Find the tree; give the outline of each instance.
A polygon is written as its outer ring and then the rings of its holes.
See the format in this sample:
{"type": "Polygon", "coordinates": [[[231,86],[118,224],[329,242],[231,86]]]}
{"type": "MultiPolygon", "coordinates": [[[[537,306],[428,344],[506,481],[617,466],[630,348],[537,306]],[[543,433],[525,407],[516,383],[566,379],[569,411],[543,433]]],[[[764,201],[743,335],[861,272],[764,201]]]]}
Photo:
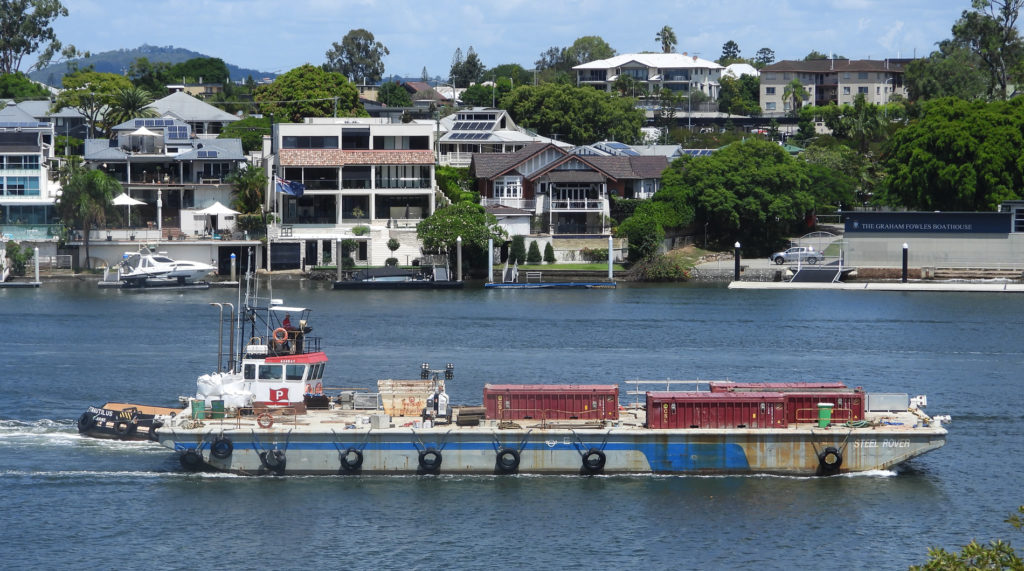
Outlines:
{"type": "Polygon", "coordinates": [[[940,98],[950,96],[971,100],[987,97],[989,90],[989,78],[980,57],[969,49],[955,42],[947,40],[939,43],[940,49],[931,53],[928,57],[913,60],[906,67],[904,76],[909,99],[915,101],[940,98]]]}
{"type": "Polygon", "coordinates": [[[460,202],[437,210],[429,217],[417,224],[417,235],[425,248],[450,252],[456,247],[457,237],[461,237],[463,246],[473,251],[469,254],[477,258],[485,252],[489,238],[501,243],[507,238],[507,234],[498,224],[497,218],[492,214],[486,212],[482,206],[468,202],[460,202]]]}
{"type": "Polygon", "coordinates": [[[184,62],[172,65],[164,71],[164,85],[160,85],[158,91],[164,90],[166,83],[175,81],[199,83],[225,83],[230,81],[230,72],[224,61],[219,58],[200,57],[190,59],[184,62]]]}
{"type": "Polygon", "coordinates": [[[323,66],[326,71],[337,72],[347,77],[351,82],[369,84],[379,82],[384,72],[384,66],[382,58],[390,53],[387,47],[379,41],[375,41],[374,34],[362,28],[349,31],[342,39],[340,44],[336,42],[332,43],[332,48],[325,53],[327,61],[323,66]]]}
{"type": "Polygon", "coordinates": [[[880,137],[884,134],[884,124],[882,120],[882,112],[879,105],[868,103],[864,95],[859,93],[854,100],[853,112],[843,116],[842,121],[849,136],[857,145],[861,153],[867,153],[869,142],[880,137]]]}
{"type": "Polygon", "coordinates": [[[616,229],[616,236],[627,239],[628,249],[627,256],[630,262],[634,264],[650,258],[656,254],[665,236],[665,228],[661,221],[665,216],[664,212],[670,209],[669,204],[662,202],[645,201],[639,205],[633,215],[622,222],[616,229]]]}
{"type": "Polygon", "coordinates": [[[526,258],[527,263],[532,264],[540,264],[543,260],[539,247],[536,241],[532,240],[526,258]]]}
{"type": "Polygon", "coordinates": [[[97,123],[101,114],[107,106],[112,104],[114,95],[118,90],[131,88],[133,84],[125,77],[117,74],[96,72],[91,70],[85,69],[64,76],[63,81],[64,90],[59,94],[52,107],[52,111],[59,111],[68,107],[76,109],[86,117],[90,127],[90,133],[95,134],[97,123]]]}
{"type": "Polygon", "coordinates": [[[103,226],[106,221],[106,209],[110,204],[115,193],[122,190],[121,184],[102,170],[76,170],[71,175],[56,203],[57,209],[66,225],[82,229],[87,267],[91,270],[91,259],[89,253],[89,233],[93,225],[103,226]]]}
{"type": "Polygon", "coordinates": [[[663,176],[663,186],[653,199],[670,199],[675,203],[688,202],[693,206],[698,224],[706,221],[712,234],[730,243],[740,240],[747,250],[766,252],[801,226],[806,216],[815,206],[807,173],[807,164],[792,157],[777,144],[759,139],[749,139],[726,146],[710,156],[674,161],[663,176]]]}
{"type": "MultiPolygon", "coordinates": [[[[822,60],[826,59],[830,59],[830,56],[824,53],[820,52],[816,50],[812,50],[809,54],[805,56],[804,61],[822,60]]],[[[840,57],[838,58],[832,58],[835,59],[844,59],[840,57]]]]}
{"type": "Polygon", "coordinates": [[[729,40],[722,46],[722,53],[718,61],[719,65],[728,65],[741,60],[741,53],[738,45],[734,40],[729,40]]]}
{"type": "Polygon", "coordinates": [[[1004,200],[1021,200],[1024,187],[1024,164],[1020,161],[1019,150],[1024,144],[1024,100],[1017,99],[987,103],[979,101],[969,102],[952,98],[925,101],[921,106],[921,116],[893,135],[889,142],[884,161],[885,175],[881,199],[887,204],[925,211],[994,211],[1004,200]]]}
{"type": "Polygon", "coordinates": [[[589,143],[598,140],[615,140],[628,143],[640,140],[640,128],[643,123],[643,112],[634,106],[631,99],[619,98],[610,93],[596,90],[591,87],[576,87],[569,85],[548,83],[535,86],[520,86],[501,99],[501,107],[507,110],[518,124],[548,136],[560,138],[576,145],[589,143]]]}
{"type": "Polygon", "coordinates": [[[382,84],[378,93],[378,102],[389,107],[411,107],[413,104],[410,94],[404,87],[395,82],[386,82],[382,84]]]}
{"type": "MultiPolygon", "coordinates": [[[[464,59],[453,58],[453,64],[450,73],[452,85],[467,87],[472,84],[480,81],[483,75],[484,67],[473,47],[470,46],[464,59]]],[[[457,48],[456,56],[461,56],[461,51],[457,48]]]]}
{"type": "Polygon", "coordinates": [[[270,117],[253,117],[249,116],[237,121],[232,122],[224,126],[218,136],[220,138],[240,139],[242,143],[243,151],[248,153],[262,149],[264,135],[271,135],[271,121],[270,117]]]}
{"type": "Polygon", "coordinates": [[[656,34],[655,40],[661,44],[662,53],[672,53],[677,45],[677,39],[673,30],[670,26],[666,25],[656,34]]]}
{"type": "Polygon", "coordinates": [[[13,99],[17,101],[30,100],[44,100],[49,98],[49,92],[41,86],[35,83],[27,76],[19,72],[0,75],[0,99],[13,99]]]}
{"type": "Polygon", "coordinates": [[[495,67],[488,71],[485,75],[496,78],[508,78],[510,81],[510,87],[514,88],[515,86],[528,85],[533,83],[533,76],[531,71],[524,69],[521,65],[514,63],[502,64],[495,67]]]}
{"type": "Polygon", "coordinates": [[[540,54],[540,58],[535,63],[535,67],[540,71],[551,69],[559,71],[568,71],[572,66],[566,65],[567,61],[566,54],[566,49],[556,46],[552,46],[540,54]]]}
{"type": "Polygon", "coordinates": [[[26,56],[38,52],[41,46],[45,46],[37,64],[31,67],[44,67],[51,57],[62,48],[52,28],[53,21],[60,17],[68,15],[68,11],[59,0],[3,0],[0,4],[0,74],[9,74],[20,70],[22,59],[26,56]]]}
{"type": "Polygon", "coordinates": [[[613,57],[617,53],[604,39],[599,36],[584,36],[575,40],[574,43],[565,50],[565,58],[569,64],[570,69],[575,66],[592,61],[606,59],[613,57]]]}
{"type": "Polygon", "coordinates": [[[738,115],[759,116],[761,112],[759,100],[759,91],[760,85],[758,77],[749,75],[744,75],[736,79],[724,76],[720,79],[719,110],[723,112],[738,115]]]}
{"type": "Polygon", "coordinates": [[[511,84],[509,79],[505,78],[499,78],[494,84],[488,85],[481,83],[475,84],[466,89],[461,96],[462,103],[469,106],[482,107],[491,107],[495,105],[499,102],[501,97],[511,91],[511,84]]]}
{"type": "MultiPolygon", "coordinates": [[[[990,569],[997,570],[1009,569],[1016,570],[1024,569],[1024,560],[1016,552],[1009,542],[994,540],[987,545],[982,545],[973,540],[969,544],[965,545],[961,551],[949,552],[941,548],[928,548],[928,561],[923,565],[909,567],[913,571],[930,571],[990,569]]],[[[1018,506],[1018,514],[1012,514],[1004,521],[1019,531],[1024,529],[1024,506],[1018,506]]]]}
{"type": "Polygon", "coordinates": [[[421,78],[420,76],[421,81],[425,82],[429,80],[429,75],[426,67],[424,66],[422,69],[421,74],[421,78]]]}
{"type": "Polygon", "coordinates": [[[170,62],[151,62],[147,57],[140,57],[132,61],[128,68],[128,76],[134,85],[154,93],[164,90],[170,81],[169,71],[171,67],[170,62]]]}
{"type": "Polygon", "coordinates": [[[991,93],[994,97],[1005,99],[1009,96],[1008,86],[1016,81],[1022,71],[1021,67],[1024,62],[1024,43],[1016,27],[1020,11],[1024,4],[1024,0],[972,0],[972,10],[965,10],[952,29],[954,39],[978,55],[990,74],[991,93]]]}
{"type": "Polygon", "coordinates": [[[264,202],[264,197],[268,184],[268,180],[265,170],[247,163],[241,168],[231,173],[226,179],[232,186],[232,207],[243,214],[261,213],[264,202]]]}
{"type": "Polygon", "coordinates": [[[358,99],[358,89],[341,74],[327,71],[309,64],[305,64],[277,77],[273,83],[259,87],[254,97],[264,114],[273,116],[276,121],[302,122],[305,117],[325,117],[336,116],[347,117],[368,115],[358,99]]]}
{"type": "Polygon", "coordinates": [[[545,246],[543,259],[545,263],[552,264],[556,262],[556,259],[552,243],[548,241],[545,246]]]}
{"type": "Polygon", "coordinates": [[[148,107],[153,101],[149,92],[136,86],[130,86],[116,89],[110,98],[109,104],[104,116],[104,122],[108,130],[112,127],[135,118],[149,118],[158,116],[156,111],[148,107]]]}
{"type": "Polygon", "coordinates": [[[512,239],[509,251],[509,259],[516,263],[525,263],[526,259],[526,254],[525,237],[521,235],[512,236],[512,239]]]}
{"type": "Polygon", "coordinates": [[[790,83],[785,86],[783,93],[783,100],[792,100],[791,112],[794,116],[798,114],[799,110],[803,103],[808,99],[809,95],[806,89],[802,83],[798,78],[794,78],[790,83]]]}
{"type": "Polygon", "coordinates": [[[775,55],[774,51],[767,47],[763,47],[758,50],[755,55],[754,62],[755,67],[760,68],[772,64],[775,60],[775,55]]]}

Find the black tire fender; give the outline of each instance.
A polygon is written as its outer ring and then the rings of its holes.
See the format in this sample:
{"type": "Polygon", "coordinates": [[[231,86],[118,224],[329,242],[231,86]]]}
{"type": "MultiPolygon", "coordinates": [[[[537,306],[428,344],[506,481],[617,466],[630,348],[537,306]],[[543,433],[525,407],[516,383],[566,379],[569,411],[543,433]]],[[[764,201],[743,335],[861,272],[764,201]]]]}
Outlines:
{"type": "Polygon", "coordinates": [[[351,472],[358,471],[361,467],[363,463],[363,452],[354,447],[350,447],[340,454],[340,461],[342,469],[347,472],[351,472]]]}
{"type": "Polygon", "coordinates": [[[583,455],[582,462],[582,468],[587,473],[593,474],[602,471],[606,463],[606,456],[603,451],[595,448],[591,448],[583,455]]]}
{"type": "Polygon", "coordinates": [[[286,465],[286,456],[283,450],[275,449],[260,453],[261,464],[268,469],[278,474],[284,473],[286,465]]]}
{"type": "Polygon", "coordinates": [[[819,473],[822,475],[832,475],[839,472],[843,461],[842,453],[835,447],[829,446],[824,449],[818,456],[819,464],[819,473]]]}
{"type": "Polygon", "coordinates": [[[159,421],[153,421],[150,425],[148,429],[148,436],[149,440],[154,441],[158,441],[158,436],[156,431],[163,426],[163,423],[159,421]]]}
{"type": "Polygon", "coordinates": [[[76,424],[79,433],[84,433],[93,428],[96,424],[96,417],[91,413],[87,412],[83,412],[78,419],[76,424]]]}
{"type": "Polygon", "coordinates": [[[225,459],[231,456],[233,452],[233,443],[228,437],[220,437],[213,442],[210,447],[211,455],[218,459],[225,459]]]}
{"type": "Polygon", "coordinates": [[[443,459],[441,452],[434,448],[428,448],[420,452],[419,451],[418,463],[422,471],[426,473],[437,473],[441,466],[443,459]]]}
{"type": "Polygon", "coordinates": [[[521,458],[519,452],[513,448],[503,448],[496,454],[496,468],[499,473],[506,474],[510,474],[516,472],[519,466],[521,458]]]}
{"type": "Polygon", "coordinates": [[[183,468],[189,471],[197,471],[203,466],[204,461],[200,453],[193,449],[190,449],[183,452],[179,457],[179,462],[183,468]]]}
{"type": "Polygon", "coordinates": [[[115,433],[120,437],[124,438],[129,436],[135,433],[137,426],[135,423],[126,421],[119,421],[115,423],[114,428],[115,433]]]}

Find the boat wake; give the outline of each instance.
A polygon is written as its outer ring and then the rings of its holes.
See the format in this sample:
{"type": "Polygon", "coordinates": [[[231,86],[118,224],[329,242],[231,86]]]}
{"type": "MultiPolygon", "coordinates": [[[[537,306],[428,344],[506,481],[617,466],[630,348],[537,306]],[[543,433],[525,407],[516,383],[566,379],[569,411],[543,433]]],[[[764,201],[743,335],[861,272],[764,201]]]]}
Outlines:
{"type": "Polygon", "coordinates": [[[42,419],[31,421],[0,419],[0,447],[9,446],[13,447],[36,446],[46,447],[75,446],[97,446],[111,449],[134,450],[149,448],[159,451],[164,450],[153,442],[87,438],[79,434],[74,419],[42,419]]]}

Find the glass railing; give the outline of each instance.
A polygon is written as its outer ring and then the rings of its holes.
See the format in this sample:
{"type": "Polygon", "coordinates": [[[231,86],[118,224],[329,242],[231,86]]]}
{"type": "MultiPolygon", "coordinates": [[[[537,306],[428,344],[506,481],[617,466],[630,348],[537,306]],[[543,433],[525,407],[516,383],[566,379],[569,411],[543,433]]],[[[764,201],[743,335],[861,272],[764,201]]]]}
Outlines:
{"type": "Polygon", "coordinates": [[[61,226],[57,224],[48,225],[44,224],[35,225],[31,224],[0,224],[0,232],[5,238],[18,241],[27,240],[45,240],[56,239],[61,236],[61,226]]]}

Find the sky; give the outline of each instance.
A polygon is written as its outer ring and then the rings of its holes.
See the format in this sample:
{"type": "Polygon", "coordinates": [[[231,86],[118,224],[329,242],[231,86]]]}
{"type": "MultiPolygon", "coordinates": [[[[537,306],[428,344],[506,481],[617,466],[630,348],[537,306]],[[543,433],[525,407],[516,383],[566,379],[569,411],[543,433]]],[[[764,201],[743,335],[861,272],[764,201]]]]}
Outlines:
{"type": "Polygon", "coordinates": [[[752,58],[761,47],[773,49],[777,60],[802,58],[813,50],[855,59],[875,59],[922,56],[934,50],[937,42],[950,37],[951,26],[964,9],[970,9],[970,0],[647,0],[643,2],[594,0],[460,0],[62,0],[70,15],[53,23],[58,39],[93,53],[145,45],[184,47],[241,67],[279,74],[306,63],[322,64],[327,50],[351,29],[366,28],[391,51],[384,59],[386,76],[419,77],[425,66],[430,76],[447,76],[456,47],[465,53],[471,45],[487,68],[513,62],[531,70],[542,52],[553,46],[565,47],[581,36],[600,35],[618,54],[661,50],[655,36],[664,25],[671,26],[678,40],[676,51],[712,60],[719,58],[723,44],[731,39],[739,45],[742,56],[752,58]]]}

